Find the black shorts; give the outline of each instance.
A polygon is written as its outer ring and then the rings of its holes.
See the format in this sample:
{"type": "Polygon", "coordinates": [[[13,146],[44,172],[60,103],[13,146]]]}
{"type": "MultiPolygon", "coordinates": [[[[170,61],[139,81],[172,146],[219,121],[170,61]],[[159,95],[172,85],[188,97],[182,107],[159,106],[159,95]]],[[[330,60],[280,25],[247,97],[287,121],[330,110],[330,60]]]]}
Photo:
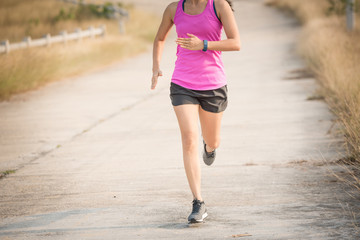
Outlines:
{"type": "Polygon", "coordinates": [[[228,90],[226,85],[220,88],[212,90],[194,90],[188,89],[173,83],[171,83],[170,90],[170,96],[173,106],[177,106],[185,104],[199,104],[203,110],[210,112],[217,113],[224,111],[226,109],[228,101],[227,100],[227,94],[228,90]]]}

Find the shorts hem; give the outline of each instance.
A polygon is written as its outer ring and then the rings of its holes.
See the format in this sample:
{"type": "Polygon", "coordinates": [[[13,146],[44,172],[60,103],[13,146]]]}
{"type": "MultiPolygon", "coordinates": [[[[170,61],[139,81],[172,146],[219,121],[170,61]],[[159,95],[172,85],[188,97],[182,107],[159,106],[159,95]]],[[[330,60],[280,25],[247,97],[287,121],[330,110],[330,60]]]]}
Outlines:
{"type": "Polygon", "coordinates": [[[216,113],[220,113],[225,111],[227,109],[225,108],[226,109],[221,109],[216,111],[215,109],[215,111],[207,109],[204,109],[200,104],[201,109],[207,112],[216,113]]]}

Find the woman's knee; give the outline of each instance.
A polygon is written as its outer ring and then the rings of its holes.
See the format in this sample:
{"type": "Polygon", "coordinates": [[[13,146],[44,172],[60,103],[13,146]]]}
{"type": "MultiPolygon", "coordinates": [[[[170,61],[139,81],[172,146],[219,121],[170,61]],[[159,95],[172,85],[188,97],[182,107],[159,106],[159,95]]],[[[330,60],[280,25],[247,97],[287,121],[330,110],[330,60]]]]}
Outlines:
{"type": "Polygon", "coordinates": [[[191,132],[192,131],[188,132],[183,132],[182,134],[182,138],[183,146],[184,150],[193,150],[197,148],[198,140],[198,134],[195,132],[191,132]]]}

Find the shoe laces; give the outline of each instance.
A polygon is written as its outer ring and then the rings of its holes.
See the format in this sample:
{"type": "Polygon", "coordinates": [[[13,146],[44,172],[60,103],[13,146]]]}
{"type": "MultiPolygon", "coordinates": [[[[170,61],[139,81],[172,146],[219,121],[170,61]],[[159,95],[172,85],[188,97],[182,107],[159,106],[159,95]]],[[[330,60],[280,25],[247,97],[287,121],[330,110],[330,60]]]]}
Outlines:
{"type": "Polygon", "coordinates": [[[198,212],[200,210],[202,202],[199,201],[201,200],[194,199],[193,202],[193,212],[198,212]]]}
{"type": "Polygon", "coordinates": [[[215,150],[217,149],[215,149],[211,152],[207,152],[206,149],[206,143],[204,146],[205,152],[208,158],[213,158],[215,154],[215,150]]]}
{"type": "Polygon", "coordinates": [[[206,148],[205,150],[206,154],[208,158],[213,158],[215,154],[215,150],[211,152],[210,153],[206,151],[206,148]]]}
{"type": "Polygon", "coordinates": [[[215,150],[213,151],[210,153],[209,152],[209,157],[212,158],[213,158],[215,154],[215,150]]]}

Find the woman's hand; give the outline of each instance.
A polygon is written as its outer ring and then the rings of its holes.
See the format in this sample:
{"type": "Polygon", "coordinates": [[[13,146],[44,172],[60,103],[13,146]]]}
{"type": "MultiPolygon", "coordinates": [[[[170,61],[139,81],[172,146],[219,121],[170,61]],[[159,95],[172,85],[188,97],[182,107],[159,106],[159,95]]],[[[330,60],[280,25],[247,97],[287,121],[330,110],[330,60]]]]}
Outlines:
{"type": "Polygon", "coordinates": [[[189,38],[178,38],[175,42],[183,48],[191,50],[201,50],[204,48],[203,41],[199,39],[199,38],[192,34],[187,33],[187,36],[188,34],[189,38]]]}
{"type": "Polygon", "coordinates": [[[158,79],[159,76],[163,76],[162,73],[163,72],[159,69],[155,70],[153,70],[152,82],[151,87],[152,90],[155,89],[156,85],[157,85],[158,79]]]}

